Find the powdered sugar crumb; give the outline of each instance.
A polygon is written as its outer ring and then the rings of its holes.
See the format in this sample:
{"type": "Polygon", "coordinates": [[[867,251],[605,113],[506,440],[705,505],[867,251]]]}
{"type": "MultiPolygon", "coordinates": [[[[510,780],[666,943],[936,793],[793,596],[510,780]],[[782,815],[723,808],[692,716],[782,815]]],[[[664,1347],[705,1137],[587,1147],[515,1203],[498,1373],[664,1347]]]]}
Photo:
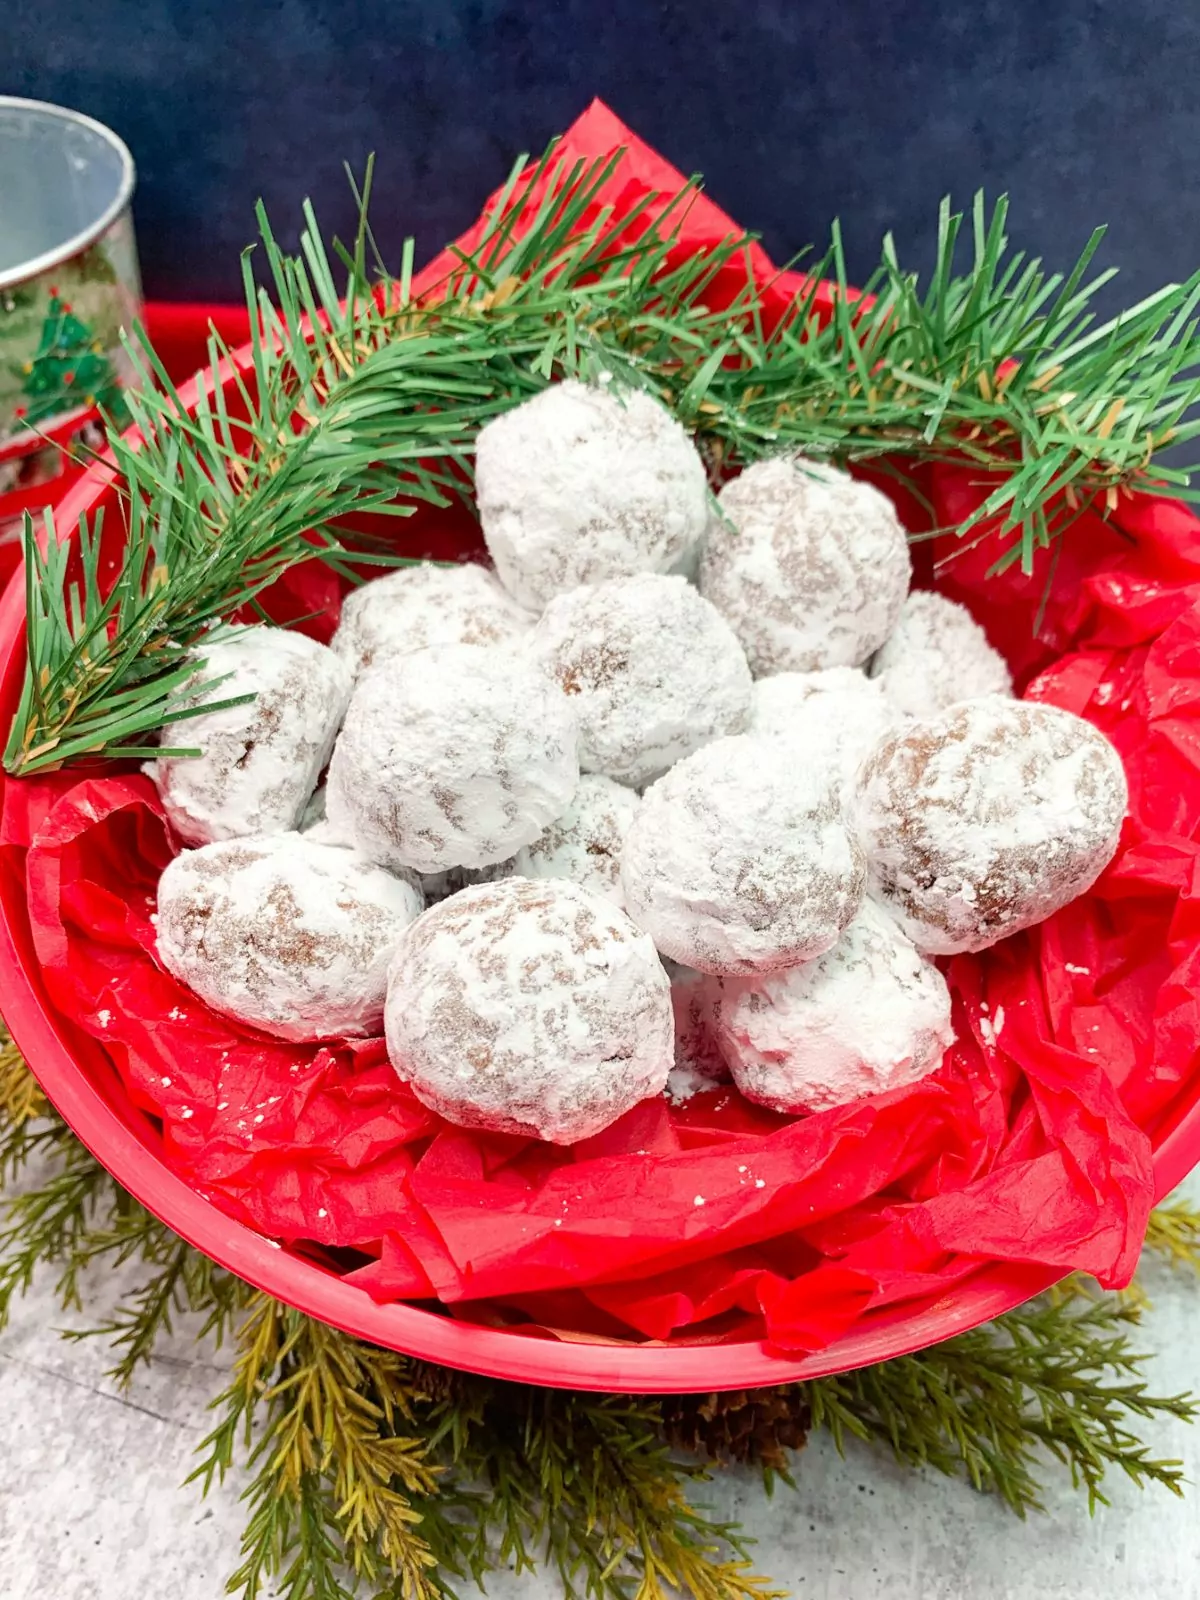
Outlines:
{"type": "Polygon", "coordinates": [[[673,1105],[683,1104],[690,1100],[695,1094],[713,1086],[713,1080],[691,1067],[684,1065],[674,1066],[668,1075],[665,1093],[668,1102],[673,1105]]]}

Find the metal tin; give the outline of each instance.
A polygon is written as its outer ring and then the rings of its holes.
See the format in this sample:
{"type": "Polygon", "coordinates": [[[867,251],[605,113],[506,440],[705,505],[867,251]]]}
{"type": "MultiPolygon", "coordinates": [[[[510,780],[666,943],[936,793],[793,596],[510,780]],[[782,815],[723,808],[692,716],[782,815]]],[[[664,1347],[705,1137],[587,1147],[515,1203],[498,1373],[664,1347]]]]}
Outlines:
{"type": "Polygon", "coordinates": [[[0,536],[15,515],[44,499],[80,447],[99,442],[97,425],[102,409],[120,420],[125,389],[134,370],[121,347],[120,334],[141,312],[141,292],[130,210],[136,177],[131,152],[112,130],[76,112],[37,101],[0,95],[0,536]]]}

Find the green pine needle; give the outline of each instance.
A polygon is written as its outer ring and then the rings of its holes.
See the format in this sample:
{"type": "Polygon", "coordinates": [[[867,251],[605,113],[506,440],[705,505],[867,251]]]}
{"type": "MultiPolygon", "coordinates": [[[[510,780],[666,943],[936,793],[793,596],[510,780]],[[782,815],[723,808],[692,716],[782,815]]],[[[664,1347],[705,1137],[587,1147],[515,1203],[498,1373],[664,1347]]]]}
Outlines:
{"type": "Polygon", "coordinates": [[[1019,1515],[1042,1508],[1038,1474],[1044,1450],[1069,1469],[1072,1483],[1086,1492],[1090,1509],[1108,1503],[1101,1484],[1109,1471],[1117,1468],[1140,1487],[1151,1481],[1177,1494],[1182,1493],[1182,1463],[1154,1458],[1130,1428],[1133,1419],[1168,1415],[1189,1422],[1196,1419],[1198,1403],[1193,1395],[1153,1396],[1139,1374],[1146,1358],[1130,1346],[1130,1334],[1141,1322],[1141,1307],[1114,1296],[1096,1298],[1037,1299],[980,1328],[916,1354],[808,1385],[814,1425],[828,1428],[840,1449],[847,1434],[881,1442],[906,1466],[931,1466],[949,1474],[963,1472],[976,1489],[998,1493],[1019,1515]]]}
{"type": "Polygon", "coordinates": [[[1169,1201],[1151,1211],[1144,1247],[1171,1265],[1200,1273],[1200,1211],[1184,1201],[1169,1201]]]}
{"type": "MultiPolygon", "coordinates": [[[[786,450],[841,462],[874,459],[892,473],[924,460],[972,464],[994,491],[958,531],[966,548],[995,517],[1003,530],[997,565],[1033,570],[1039,554],[1067,536],[1083,505],[1111,512],[1123,491],[1186,492],[1186,472],[1151,464],[1159,449],[1196,439],[1199,273],[1097,327],[1091,303],[1111,272],[1087,279],[1099,232],[1065,277],[1008,248],[1004,199],[990,211],[977,196],[969,226],[942,204],[937,262],[926,286],[900,267],[890,236],[862,297],[848,284],[839,230],[779,327],[769,328],[761,291],[751,286],[721,310],[706,303],[714,279],[748,248],[736,237],[678,260],[677,235],[694,190],[686,187],[651,224],[642,213],[617,225],[600,195],[620,156],[567,165],[551,147],[533,172],[549,189],[532,216],[517,191],[518,165],[478,247],[431,295],[413,298],[411,244],[397,276],[370,283],[365,191],[358,235],[338,280],[310,206],[297,255],[282,252],[260,207],[259,218],[270,295],[245,276],[255,340],[228,391],[214,377],[190,415],[143,335],[130,348],[147,381],[128,398],[141,443],[110,432],[126,514],[119,561],[99,518],[80,528],[74,560],[63,529],[26,527],[28,676],[3,760],[9,773],[27,774],[146,747],[188,707],[206,637],[298,561],[318,556],[349,577],[357,560],[396,561],[383,547],[355,548],[344,518],[367,510],[401,517],[469,495],[474,438],[481,424],[558,378],[608,376],[659,395],[691,430],[714,471],[786,450]],[[835,285],[833,314],[820,325],[817,280],[835,285]],[[962,234],[973,261],[956,273],[962,234]]],[[[209,342],[213,371],[232,356],[214,332],[209,342]]]]}

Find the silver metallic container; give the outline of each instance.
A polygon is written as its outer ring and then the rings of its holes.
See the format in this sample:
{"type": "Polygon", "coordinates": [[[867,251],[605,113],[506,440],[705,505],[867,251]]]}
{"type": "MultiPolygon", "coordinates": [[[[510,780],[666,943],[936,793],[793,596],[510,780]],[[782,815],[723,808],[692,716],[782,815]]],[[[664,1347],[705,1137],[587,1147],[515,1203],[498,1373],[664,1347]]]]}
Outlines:
{"type": "Polygon", "coordinates": [[[36,101],[0,96],[0,531],[10,516],[26,508],[65,469],[73,446],[94,441],[100,408],[120,418],[123,390],[133,373],[120,345],[120,330],[141,313],[141,293],[130,211],[135,182],[134,162],[124,142],[100,123],[69,110],[36,101]]]}

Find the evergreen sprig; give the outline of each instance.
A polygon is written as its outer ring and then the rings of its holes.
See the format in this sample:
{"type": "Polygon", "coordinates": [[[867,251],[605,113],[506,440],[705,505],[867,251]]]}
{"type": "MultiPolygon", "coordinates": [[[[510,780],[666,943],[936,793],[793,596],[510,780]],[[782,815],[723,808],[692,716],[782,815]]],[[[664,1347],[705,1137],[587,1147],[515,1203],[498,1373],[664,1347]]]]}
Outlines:
{"type": "Polygon", "coordinates": [[[1200,1210],[1183,1200],[1173,1200],[1155,1208],[1150,1215],[1145,1242],[1146,1248],[1173,1267],[1189,1269],[1200,1273],[1200,1210]]]}
{"type": "Polygon", "coordinates": [[[545,197],[531,204],[519,162],[474,252],[427,294],[413,296],[411,242],[397,275],[371,283],[365,213],[339,280],[309,205],[298,254],[281,251],[260,206],[259,223],[271,293],[245,278],[254,336],[250,362],[237,365],[215,332],[210,339],[211,375],[191,413],[143,337],[133,350],[146,382],[129,400],[138,435],[109,434],[126,512],[118,547],[99,517],[77,531],[26,527],[28,673],[4,759],[9,773],[30,774],[89,757],[145,753],[163,729],[198,712],[188,695],[210,629],[247,608],[293,564],[317,555],[352,577],[354,561],[396,561],[380,547],[355,548],[344,519],[365,511],[401,516],[469,494],[473,440],[482,423],[559,377],[608,375],[658,394],[692,431],[716,471],[786,449],[837,461],[879,459],[895,472],[918,460],[968,462],[996,487],[958,532],[968,543],[995,519],[1008,536],[997,562],[1032,569],[1038,552],[1061,538],[1083,504],[1113,510],[1122,490],[1188,492],[1186,472],[1151,463],[1160,448],[1196,438],[1199,273],[1098,326],[1091,305],[1111,271],[1087,279],[1100,231],[1065,276],[1007,247],[1007,206],[976,199],[969,228],[943,204],[935,266],[926,286],[901,267],[890,235],[862,296],[848,284],[839,230],[781,320],[772,318],[757,282],[718,308],[713,285],[749,245],[735,236],[700,251],[680,252],[679,231],[695,190],[689,185],[651,222],[648,196],[629,218],[615,219],[602,194],[621,156],[567,165],[551,148],[531,173],[545,197]],[[956,270],[964,232],[974,256],[964,273],[956,270]],[[826,316],[819,280],[833,283],[832,311],[826,316]]]}
{"type": "Polygon", "coordinates": [[[1146,1358],[1132,1347],[1129,1334],[1141,1323],[1140,1306],[1115,1296],[1036,1299],[989,1324],[918,1353],[805,1386],[814,1425],[828,1428],[840,1449],[847,1435],[884,1442],[901,1464],[965,1474],[976,1489],[996,1492],[1020,1515],[1042,1507],[1038,1472],[1045,1450],[1069,1469],[1072,1483],[1086,1491],[1090,1508],[1108,1502],[1101,1484],[1109,1470],[1118,1469],[1140,1487],[1152,1481],[1176,1494],[1182,1494],[1182,1462],[1155,1459],[1130,1428],[1132,1419],[1164,1415],[1194,1422],[1199,1404],[1193,1395],[1152,1396],[1138,1374],[1146,1358]]]}
{"type": "MultiPolygon", "coordinates": [[[[180,1241],[121,1190],[52,1113],[6,1036],[0,1036],[0,1172],[8,1182],[23,1165],[23,1187],[0,1202],[0,1322],[41,1265],[56,1267],[63,1304],[80,1306],[84,1268],[101,1260],[142,1260],[144,1281],[96,1330],[118,1349],[117,1376],[126,1382],[183,1307],[206,1314],[199,1337],[218,1341],[236,1327],[237,1360],[194,1475],[207,1493],[240,1458],[250,1473],[242,1560],[228,1587],[246,1600],[276,1592],[290,1600],[437,1600],[505,1565],[522,1573],[549,1564],[567,1600],[661,1600],[680,1592],[700,1600],[769,1600],[778,1592],[752,1571],[741,1534],[693,1504],[690,1493],[708,1474],[696,1455],[758,1463],[768,1483],[793,1480],[786,1459],[810,1426],[828,1429],[840,1449],[850,1437],[881,1445],[907,1466],[936,1468],[999,1495],[1020,1515],[1042,1507],[1039,1475],[1048,1455],[1063,1464],[1094,1507],[1110,1471],[1181,1493],[1180,1463],[1155,1458],[1137,1435],[1137,1422],[1162,1416],[1194,1420],[1197,1400],[1149,1393],[1132,1339],[1145,1303],[1063,1289],[944,1344],[852,1373],[745,1395],[667,1399],[582,1395],[484,1380],[417,1362],[353,1339],[250,1289],[180,1241]]],[[[1175,1202],[1153,1214],[1147,1246],[1170,1261],[1196,1269],[1200,1215],[1175,1202]]]]}

